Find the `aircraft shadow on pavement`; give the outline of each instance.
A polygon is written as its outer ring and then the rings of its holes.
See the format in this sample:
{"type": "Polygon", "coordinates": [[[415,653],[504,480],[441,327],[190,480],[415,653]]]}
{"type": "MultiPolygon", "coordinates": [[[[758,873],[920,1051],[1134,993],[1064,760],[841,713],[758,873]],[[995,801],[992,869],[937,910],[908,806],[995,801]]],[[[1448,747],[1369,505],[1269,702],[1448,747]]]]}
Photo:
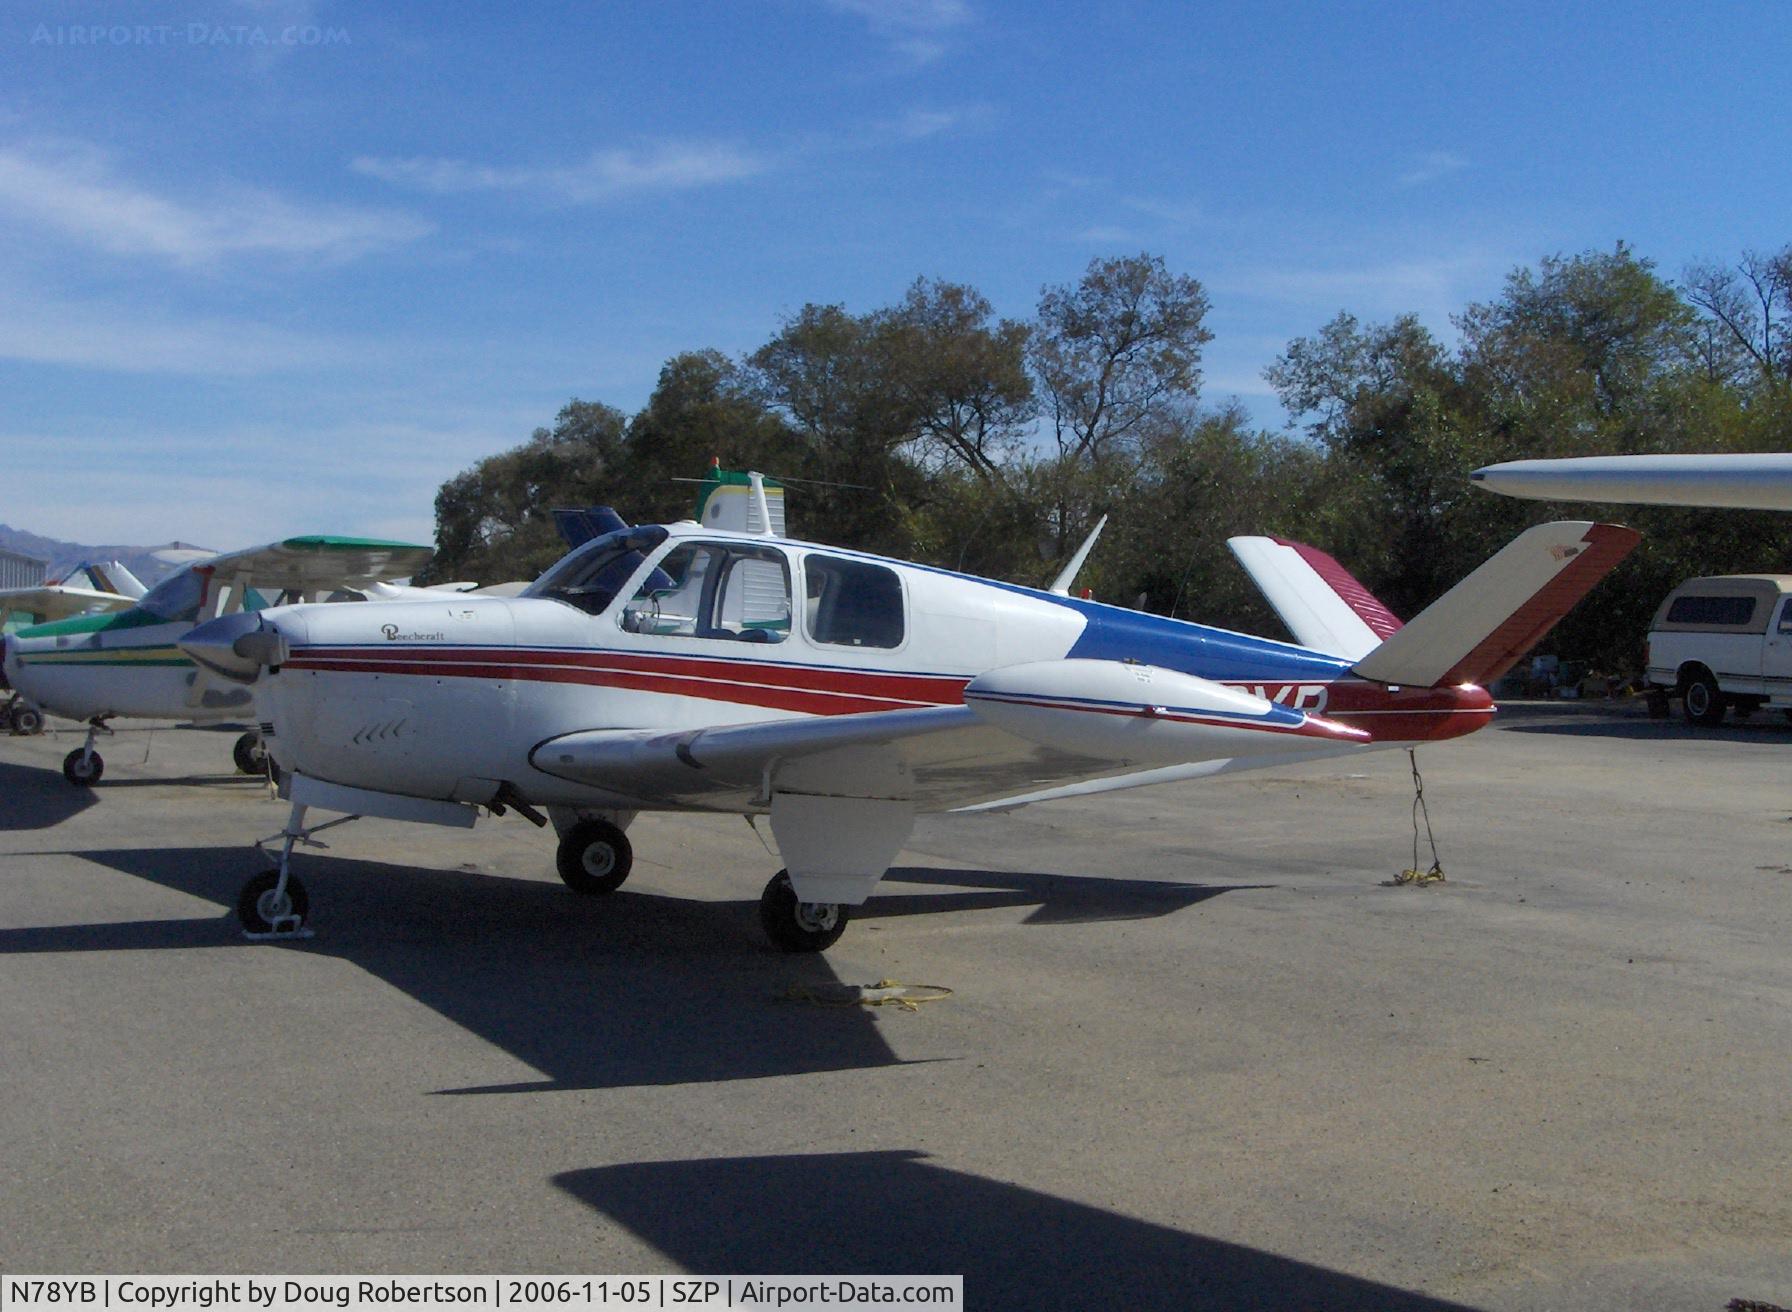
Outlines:
{"type": "Polygon", "coordinates": [[[94,805],[96,800],[93,790],[71,786],[58,769],[42,769],[10,763],[0,763],[0,832],[18,832],[53,828],[94,805]]]}
{"type": "Polygon", "coordinates": [[[982,1309],[1080,1309],[1110,1307],[1175,1310],[1324,1308],[1331,1312],[1462,1312],[1461,1306],[1244,1246],[1189,1233],[934,1164],[915,1151],[890,1151],[639,1163],[566,1172],[553,1183],[695,1273],[848,1275],[884,1272],[964,1275],[966,1305],[982,1309]]]}
{"type": "MultiPolygon", "coordinates": [[[[761,946],[751,904],[698,902],[624,891],[606,898],[581,898],[559,885],[462,870],[443,871],[337,858],[306,862],[301,872],[313,895],[316,937],[273,948],[336,957],[358,966],[544,1074],[544,1079],[483,1088],[443,1089],[443,1093],[521,1092],[710,1082],[902,1064],[865,1010],[804,1007],[782,1000],[793,982],[839,983],[824,958],[791,958],[761,946]]],[[[245,946],[232,910],[216,918],[0,930],[0,956],[14,953],[245,946]]],[[[85,850],[72,855],[230,908],[260,858],[239,848],[85,850]]]]}
{"type": "MultiPolygon", "coordinates": [[[[785,1000],[793,984],[839,984],[826,957],[784,955],[762,945],[755,901],[702,902],[625,889],[608,897],[582,898],[558,884],[463,870],[427,869],[334,857],[304,860],[296,869],[312,893],[315,937],[283,946],[348,960],[543,1073],[544,1080],[442,1093],[508,1092],[694,1083],[902,1064],[865,1010],[803,1007],[785,1000]]],[[[973,891],[872,898],[864,917],[1040,903],[1031,921],[1051,923],[1166,915],[1227,889],[1069,876],[900,868],[893,878],[973,891]]],[[[232,910],[216,917],[0,930],[0,954],[243,946],[232,910]]],[[[231,909],[243,881],[267,863],[252,852],[234,848],[99,849],[70,854],[231,909]]]]}
{"type": "Polygon", "coordinates": [[[880,892],[854,914],[858,920],[935,913],[941,910],[993,909],[1037,904],[1026,924],[1071,924],[1153,918],[1172,914],[1224,893],[1263,885],[1207,885],[1071,875],[923,867],[893,867],[886,876],[887,882],[985,890],[951,897],[880,892]]]}

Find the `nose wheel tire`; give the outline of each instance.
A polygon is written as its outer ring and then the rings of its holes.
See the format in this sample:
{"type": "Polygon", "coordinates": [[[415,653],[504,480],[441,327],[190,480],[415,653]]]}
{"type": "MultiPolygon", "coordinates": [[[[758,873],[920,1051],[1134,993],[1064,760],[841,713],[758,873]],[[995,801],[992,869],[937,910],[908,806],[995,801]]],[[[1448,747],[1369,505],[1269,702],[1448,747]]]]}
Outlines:
{"type": "Polygon", "coordinates": [[[843,934],[849,919],[849,910],[845,905],[830,903],[804,903],[799,901],[787,871],[781,871],[764,888],[759,907],[761,925],[774,946],[785,952],[820,952],[833,945],[843,934]]]}
{"type": "Polygon", "coordinates": [[[308,912],[308,898],[304,885],[297,877],[289,875],[283,892],[279,891],[279,872],[270,870],[257,875],[245,884],[237,900],[236,910],[239,921],[247,934],[260,935],[294,933],[302,928],[308,912]]]}
{"type": "Polygon", "coordinates": [[[599,895],[613,892],[625,881],[632,867],[632,848],[624,832],[617,826],[601,819],[589,819],[580,822],[567,831],[559,844],[556,861],[558,872],[568,887],[583,895],[599,895]]]}
{"type": "Polygon", "coordinates": [[[246,732],[237,739],[233,747],[233,760],[238,771],[244,775],[263,776],[267,774],[268,752],[260,736],[253,732],[246,732]]]}
{"type": "Polygon", "coordinates": [[[77,748],[64,759],[63,771],[66,781],[78,787],[91,787],[99,781],[103,774],[104,763],[99,753],[77,748]]]}

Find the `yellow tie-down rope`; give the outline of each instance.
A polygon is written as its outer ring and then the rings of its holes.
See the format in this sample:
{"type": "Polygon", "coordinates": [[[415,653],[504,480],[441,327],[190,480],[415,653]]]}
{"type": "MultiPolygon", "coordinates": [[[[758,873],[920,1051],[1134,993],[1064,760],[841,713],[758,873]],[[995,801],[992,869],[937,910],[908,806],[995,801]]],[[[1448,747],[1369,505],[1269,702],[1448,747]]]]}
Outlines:
{"type": "Polygon", "coordinates": [[[883,979],[872,985],[859,985],[836,982],[824,983],[798,982],[791,984],[783,996],[784,1000],[809,1002],[817,1005],[840,1007],[894,1005],[906,1011],[917,1011],[921,1003],[940,1000],[951,995],[953,989],[932,985],[909,985],[893,979],[883,979]]]}
{"type": "Polygon", "coordinates": [[[1416,751],[1408,748],[1415,791],[1413,810],[1413,865],[1386,882],[1392,886],[1423,886],[1447,881],[1431,827],[1423,792],[1423,781],[1416,762],[1416,751]],[[1423,871],[1419,870],[1419,822],[1422,815],[1424,820],[1425,833],[1430,845],[1433,860],[1429,868],[1423,871]]]}

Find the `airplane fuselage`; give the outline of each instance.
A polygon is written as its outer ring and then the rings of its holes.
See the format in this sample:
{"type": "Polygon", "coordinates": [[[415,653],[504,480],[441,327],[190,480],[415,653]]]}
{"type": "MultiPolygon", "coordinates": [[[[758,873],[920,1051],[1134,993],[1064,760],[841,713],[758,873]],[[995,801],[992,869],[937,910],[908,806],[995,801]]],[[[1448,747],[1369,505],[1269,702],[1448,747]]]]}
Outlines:
{"type": "Polygon", "coordinates": [[[166,718],[199,723],[246,719],[253,710],[248,689],[202,682],[197,666],[176,645],[194,626],[192,619],[169,622],[138,608],[110,614],[82,616],[36,626],[7,636],[4,665],[7,681],[30,701],[58,715],[80,720],[117,717],[166,718]]]}
{"type": "MultiPolygon", "coordinates": [[[[1362,732],[1368,740],[1322,743],[1321,754],[1460,736],[1489,722],[1492,700],[1480,687],[1393,689],[1351,675],[1346,660],[1293,645],[847,551],[778,539],[709,532],[693,524],[670,526],[663,540],[636,553],[605,598],[554,579],[565,561],[522,597],[270,608],[258,620],[282,639],[277,668],[254,685],[258,713],[281,768],[340,785],[423,798],[485,803],[503,782],[536,804],[633,810],[642,800],[559,775],[544,743],[587,729],[677,731],[789,718],[964,705],[967,683],[990,671],[1050,660],[1121,662],[1193,675],[1362,732]]],[[[989,771],[988,797],[1026,792],[1031,782],[1023,760],[1008,773],[989,771]]]]}

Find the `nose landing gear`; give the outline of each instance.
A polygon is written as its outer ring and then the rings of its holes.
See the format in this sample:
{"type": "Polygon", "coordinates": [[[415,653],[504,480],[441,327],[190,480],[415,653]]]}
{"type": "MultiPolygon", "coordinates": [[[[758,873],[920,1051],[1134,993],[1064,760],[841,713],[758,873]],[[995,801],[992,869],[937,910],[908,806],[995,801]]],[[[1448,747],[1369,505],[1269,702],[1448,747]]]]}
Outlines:
{"type": "Polygon", "coordinates": [[[232,753],[235,766],[240,773],[253,776],[263,776],[267,775],[269,756],[266,746],[259,734],[252,731],[241,735],[234,744],[232,753]]]}
{"type": "Polygon", "coordinates": [[[63,773],[66,780],[72,785],[79,787],[90,787],[97,783],[103,775],[104,759],[93,749],[96,738],[101,734],[112,734],[103,717],[96,717],[90,720],[84,747],[73,750],[64,760],[63,773]]]}

